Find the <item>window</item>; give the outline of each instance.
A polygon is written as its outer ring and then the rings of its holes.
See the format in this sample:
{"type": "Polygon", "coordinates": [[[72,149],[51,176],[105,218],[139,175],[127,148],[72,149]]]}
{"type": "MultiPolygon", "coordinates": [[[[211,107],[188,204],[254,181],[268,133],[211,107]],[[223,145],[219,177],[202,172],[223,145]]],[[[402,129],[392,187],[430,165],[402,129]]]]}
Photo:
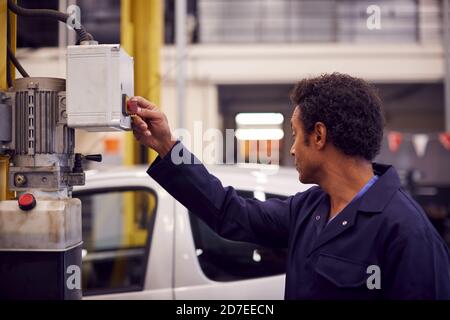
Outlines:
{"type": "Polygon", "coordinates": [[[428,22],[440,19],[433,13],[439,10],[437,5],[427,3],[424,7],[423,12],[419,12],[418,3],[414,0],[323,0],[319,1],[309,0],[241,0],[237,1],[215,0],[198,0],[198,34],[200,43],[292,43],[313,42],[402,43],[413,43],[417,41],[419,28],[431,35],[437,34],[438,24],[428,22]],[[367,12],[367,8],[372,5],[380,7],[380,16],[382,28],[373,30],[367,27],[367,21],[370,16],[367,12]],[[418,15],[427,17],[426,24],[419,25],[418,15]]]}
{"type": "MultiPolygon", "coordinates": [[[[202,270],[207,277],[215,281],[232,281],[249,279],[276,275],[285,273],[286,268],[287,250],[268,248],[248,243],[226,240],[215,233],[211,228],[193,214],[189,213],[190,221],[198,260],[202,270]]],[[[246,191],[238,191],[239,195],[246,198],[261,198],[261,194],[255,195],[254,192],[246,191]]],[[[275,198],[285,199],[286,197],[269,194],[265,194],[266,198],[275,198]]]]}
{"type": "Polygon", "coordinates": [[[141,187],[134,188],[114,188],[82,191],[74,194],[82,203],[83,252],[82,273],[83,277],[82,282],[84,295],[90,295],[142,290],[144,285],[149,249],[156,213],[156,195],[152,190],[141,187]]]}

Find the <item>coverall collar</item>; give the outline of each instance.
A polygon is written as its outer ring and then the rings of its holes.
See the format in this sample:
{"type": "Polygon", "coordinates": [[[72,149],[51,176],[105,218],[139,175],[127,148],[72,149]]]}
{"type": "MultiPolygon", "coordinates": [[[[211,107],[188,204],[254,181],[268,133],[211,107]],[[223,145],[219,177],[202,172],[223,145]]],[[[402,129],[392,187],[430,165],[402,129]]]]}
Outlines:
{"type": "Polygon", "coordinates": [[[400,180],[395,170],[392,166],[373,163],[373,169],[375,174],[379,176],[378,181],[370,188],[367,191],[361,199],[360,203],[357,210],[362,212],[373,213],[381,213],[389,201],[395,193],[401,186],[400,180]]]}
{"type": "Polygon", "coordinates": [[[312,218],[315,225],[318,236],[317,240],[309,252],[308,256],[312,254],[313,252],[344,232],[351,229],[356,223],[359,212],[372,213],[370,214],[381,213],[395,193],[401,186],[399,178],[395,170],[392,166],[373,163],[374,174],[379,176],[378,180],[373,184],[361,198],[356,201],[351,203],[345,208],[326,226],[326,223],[330,208],[329,196],[326,194],[321,199],[320,203],[313,213],[312,218]]]}

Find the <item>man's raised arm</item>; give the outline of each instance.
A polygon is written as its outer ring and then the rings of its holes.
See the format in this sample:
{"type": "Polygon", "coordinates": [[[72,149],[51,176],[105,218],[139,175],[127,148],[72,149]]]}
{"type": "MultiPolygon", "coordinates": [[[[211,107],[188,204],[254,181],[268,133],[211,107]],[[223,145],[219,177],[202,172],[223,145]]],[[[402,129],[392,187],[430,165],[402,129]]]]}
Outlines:
{"type": "Polygon", "coordinates": [[[255,199],[245,199],[239,196],[232,187],[223,187],[221,183],[215,176],[211,175],[198,159],[194,160],[194,156],[181,143],[173,138],[166,117],[156,106],[142,98],[136,97],[131,100],[129,111],[134,114],[133,121],[133,132],[137,140],[142,144],[155,150],[160,155],[149,168],[147,172],[153,178],[177,200],[207,223],[210,227],[223,237],[234,240],[251,242],[267,246],[286,247],[288,242],[290,219],[294,204],[300,198],[306,197],[308,192],[294,197],[290,197],[283,201],[278,199],[271,199],[263,202],[255,199]],[[187,163],[172,160],[176,159],[188,159],[187,163]]]}

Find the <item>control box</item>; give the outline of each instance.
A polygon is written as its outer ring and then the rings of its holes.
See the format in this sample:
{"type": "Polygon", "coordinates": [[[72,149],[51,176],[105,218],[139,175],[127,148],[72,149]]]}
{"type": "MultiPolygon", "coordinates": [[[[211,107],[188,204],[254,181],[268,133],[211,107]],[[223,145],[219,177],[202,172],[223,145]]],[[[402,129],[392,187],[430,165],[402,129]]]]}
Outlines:
{"type": "Polygon", "coordinates": [[[89,131],[118,131],[131,129],[131,119],[126,112],[127,100],[134,95],[134,66],[133,59],[117,44],[103,44],[99,45],[89,45],[67,46],[67,72],[66,95],[67,122],[69,127],[83,129],[89,131]]]}

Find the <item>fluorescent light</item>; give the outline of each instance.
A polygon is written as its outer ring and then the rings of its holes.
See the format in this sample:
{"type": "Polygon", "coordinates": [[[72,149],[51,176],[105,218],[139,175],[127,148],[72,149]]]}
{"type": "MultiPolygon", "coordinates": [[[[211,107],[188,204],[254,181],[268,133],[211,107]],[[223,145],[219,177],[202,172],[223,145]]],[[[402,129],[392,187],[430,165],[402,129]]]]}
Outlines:
{"type": "Polygon", "coordinates": [[[238,140],[279,140],[283,138],[284,134],[283,130],[281,129],[238,129],[235,134],[238,140]]]}
{"type": "Polygon", "coordinates": [[[279,125],[283,123],[284,119],[283,115],[280,113],[240,113],[236,115],[235,120],[238,125],[279,125]]]}

